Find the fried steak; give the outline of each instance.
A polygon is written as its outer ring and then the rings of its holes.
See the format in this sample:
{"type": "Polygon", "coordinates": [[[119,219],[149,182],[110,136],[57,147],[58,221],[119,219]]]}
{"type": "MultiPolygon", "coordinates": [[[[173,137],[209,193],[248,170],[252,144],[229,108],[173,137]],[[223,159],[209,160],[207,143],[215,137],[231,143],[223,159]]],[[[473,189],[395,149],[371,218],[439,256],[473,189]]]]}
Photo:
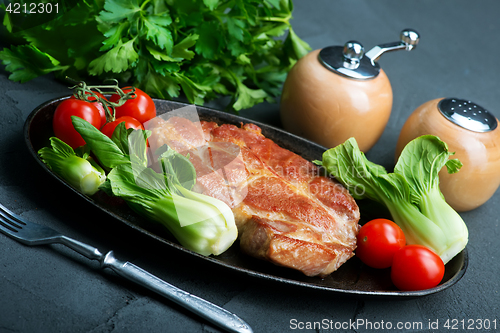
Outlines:
{"type": "Polygon", "coordinates": [[[196,191],[220,199],[230,206],[234,214],[238,229],[241,250],[248,255],[267,260],[275,264],[299,270],[308,276],[327,276],[353,256],[358,229],[359,210],[355,201],[344,187],[333,179],[320,175],[320,170],[315,165],[294,153],[279,146],[271,140],[263,136],[259,127],[251,123],[238,126],[228,124],[218,125],[214,122],[194,122],[181,117],[173,117],[167,120],[158,117],[147,126],[152,132],[149,142],[153,151],[165,144],[182,154],[189,157],[197,172],[196,191]]]}

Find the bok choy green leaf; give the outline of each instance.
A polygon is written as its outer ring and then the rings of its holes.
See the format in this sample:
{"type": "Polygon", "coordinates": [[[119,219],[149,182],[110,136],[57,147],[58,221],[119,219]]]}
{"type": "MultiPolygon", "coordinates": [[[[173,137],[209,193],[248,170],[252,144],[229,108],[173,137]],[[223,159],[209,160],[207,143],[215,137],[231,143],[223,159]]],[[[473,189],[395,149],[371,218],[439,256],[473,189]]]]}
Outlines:
{"type": "Polygon", "coordinates": [[[448,159],[453,153],[449,152],[446,144],[435,136],[427,135],[415,139],[406,146],[400,156],[393,173],[389,173],[381,166],[370,162],[359,149],[354,137],[342,144],[323,153],[322,161],[315,161],[316,164],[321,165],[333,176],[349,189],[355,199],[369,199],[380,203],[387,207],[394,220],[404,231],[408,244],[418,244],[426,246],[436,252],[446,263],[465,248],[468,241],[468,230],[463,220],[457,212],[451,208],[445,200],[439,188],[439,172],[445,165],[450,173],[458,172],[461,166],[461,161],[448,159]]]}

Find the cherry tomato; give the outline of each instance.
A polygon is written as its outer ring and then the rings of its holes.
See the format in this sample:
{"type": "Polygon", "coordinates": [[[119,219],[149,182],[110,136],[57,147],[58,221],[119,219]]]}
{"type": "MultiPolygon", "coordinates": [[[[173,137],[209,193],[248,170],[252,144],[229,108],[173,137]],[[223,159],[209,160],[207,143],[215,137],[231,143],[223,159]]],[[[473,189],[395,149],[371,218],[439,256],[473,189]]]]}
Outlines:
{"type": "Polygon", "coordinates": [[[114,121],[108,123],[103,126],[101,130],[102,133],[111,138],[112,135],[114,131],[118,124],[122,123],[120,122],[125,122],[125,126],[127,129],[131,128],[136,129],[140,129],[144,130],[144,128],[142,124],[136,119],[128,116],[125,116],[118,118],[114,121]]]}
{"type": "MultiPolygon", "coordinates": [[[[118,118],[124,116],[128,116],[132,117],[136,119],[143,124],[152,118],[156,117],[156,108],[154,103],[150,96],[141,90],[136,88],[134,95],[135,95],[135,98],[127,100],[122,106],[114,108],[116,112],[115,117],[118,118]]],[[[117,102],[120,97],[118,94],[114,94],[108,99],[112,102],[117,102]]],[[[122,89],[126,94],[132,90],[131,86],[122,89]]]]}
{"type": "MultiPolygon", "coordinates": [[[[103,106],[100,102],[91,103],[98,109],[101,117],[101,126],[105,124],[107,120],[105,110],[103,106]]],[[[99,97],[103,99],[106,99],[105,96],[98,92],[93,92],[99,97]]],[[[91,96],[89,96],[89,100],[92,101],[96,100],[95,99],[95,97],[91,96]]],[[[73,95],[69,98],[74,99],[78,99],[73,95]]]]}
{"type": "Polygon", "coordinates": [[[55,136],[62,140],[73,148],[76,148],[85,144],[85,142],[79,133],[74,128],[71,120],[71,116],[77,116],[87,121],[98,129],[101,127],[101,117],[99,111],[95,106],[94,103],[87,102],[82,100],[69,98],[63,101],[59,104],[55,111],[53,119],[53,128],[55,136]]]}
{"type": "Polygon", "coordinates": [[[432,288],[438,285],[444,276],[445,268],[443,261],[436,253],[426,247],[419,245],[409,245],[404,247],[395,253],[391,270],[391,278],[393,283],[398,289],[406,291],[421,290],[432,288]]]}
{"type": "Polygon", "coordinates": [[[391,266],[394,253],[404,246],[407,243],[403,232],[399,226],[390,220],[384,219],[375,219],[366,223],[360,230],[357,236],[357,243],[356,256],[359,257],[362,262],[371,267],[376,268],[387,268],[391,266]]]}

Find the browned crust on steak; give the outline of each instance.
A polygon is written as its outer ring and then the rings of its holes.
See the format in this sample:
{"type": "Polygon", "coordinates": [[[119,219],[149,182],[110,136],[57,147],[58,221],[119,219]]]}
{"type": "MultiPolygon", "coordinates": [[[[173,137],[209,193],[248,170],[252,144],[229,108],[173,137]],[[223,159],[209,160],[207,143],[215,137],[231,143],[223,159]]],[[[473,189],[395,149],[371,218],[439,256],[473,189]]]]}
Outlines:
{"type": "Polygon", "coordinates": [[[153,134],[149,141],[152,147],[158,147],[165,143],[182,153],[189,155],[197,172],[197,191],[217,198],[227,203],[233,211],[238,228],[241,250],[249,255],[270,261],[278,265],[296,269],[309,276],[324,276],[330,274],[351,257],[356,246],[356,237],[358,230],[359,211],[356,202],[344,187],[334,180],[320,175],[318,167],[294,153],[280,147],[271,140],[264,137],[259,127],[253,124],[246,124],[239,127],[227,124],[219,125],[212,122],[200,122],[198,127],[183,120],[172,118],[162,124],[160,120],[152,129],[153,134]],[[192,149],[199,146],[201,142],[212,145],[207,149],[192,149]],[[192,134],[193,128],[201,128],[202,133],[192,134]],[[168,140],[179,140],[183,142],[173,144],[168,140]],[[229,158],[224,157],[224,151],[229,152],[229,158]],[[215,161],[223,161],[218,165],[214,165],[215,161]],[[234,147],[240,148],[237,152],[234,147]]]}

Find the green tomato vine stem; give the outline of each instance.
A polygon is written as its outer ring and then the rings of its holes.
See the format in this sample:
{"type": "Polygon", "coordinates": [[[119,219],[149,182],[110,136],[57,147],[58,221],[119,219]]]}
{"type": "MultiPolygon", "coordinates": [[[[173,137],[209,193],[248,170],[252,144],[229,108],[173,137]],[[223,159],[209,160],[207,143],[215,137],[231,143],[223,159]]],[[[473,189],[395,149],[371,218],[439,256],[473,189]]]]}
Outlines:
{"type": "Polygon", "coordinates": [[[122,106],[127,100],[136,98],[136,93],[135,95],[136,88],[132,87],[130,91],[126,93],[119,86],[117,80],[113,79],[109,80],[114,82],[114,84],[89,86],[83,81],[77,81],[66,76],[67,81],[76,84],[69,88],[73,90],[73,96],[78,99],[91,103],[100,103],[104,108],[106,115],[106,123],[111,122],[115,120],[116,108],[122,106]],[[118,94],[119,98],[117,102],[112,102],[96,94],[95,91],[102,95],[111,94],[118,94]]]}

